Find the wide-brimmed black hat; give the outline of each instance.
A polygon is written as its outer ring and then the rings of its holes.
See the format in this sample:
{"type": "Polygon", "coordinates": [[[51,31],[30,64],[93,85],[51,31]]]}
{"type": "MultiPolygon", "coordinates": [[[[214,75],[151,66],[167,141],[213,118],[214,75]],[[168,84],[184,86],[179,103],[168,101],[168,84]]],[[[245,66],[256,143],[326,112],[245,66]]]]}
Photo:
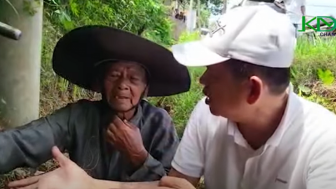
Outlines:
{"type": "Polygon", "coordinates": [[[73,30],[62,37],[58,42],[54,50],[52,62],[54,71],[60,76],[72,83],[89,90],[97,92],[93,87],[95,65],[99,62],[106,60],[124,60],[137,62],[143,65],[150,74],[149,87],[148,96],[167,96],[187,92],[190,88],[190,76],[186,67],[178,63],[174,58],[171,52],[167,49],[146,39],[128,32],[105,26],[84,26],[73,30]]]}

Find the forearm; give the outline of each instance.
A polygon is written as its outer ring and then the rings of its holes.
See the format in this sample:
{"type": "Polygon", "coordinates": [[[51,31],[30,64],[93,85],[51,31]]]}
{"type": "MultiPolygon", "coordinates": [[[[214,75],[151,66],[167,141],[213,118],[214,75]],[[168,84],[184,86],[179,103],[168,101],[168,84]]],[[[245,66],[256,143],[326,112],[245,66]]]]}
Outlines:
{"type": "Polygon", "coordinates": [[[0,162],[0,174],[6,173],[18,167],[25,166],[34,168],[48,160],[52,157],[50,150],[54,144],[50,129],[47,127],[40,126],[43,120],[41,119],[20,128],[9,130],[0,133],[0,147],[1,151],[0,162]]]}
{"type": "Polygon", "coordinates": [[[148,189],[149,187],[158,186],[159,182],[160,181],[146,182],[130,182],[128,183],[124,182],[120,182],[103,180],[99,180],[95,179],[94,182],[92,189],[148,189]]]}
{"type": "Polygon", "coordinates": [[[142,166],[140,167],[134,172],[130,175],[128,180],[132,182],[152,181],[160,180],[162,177],[166,175],[166,171],[164,167],[161,162],[157,160],[149,154],[148,154],[146,159],[142,166]]]}
{"type": "Polygon", "coordinates": [[[64,108],[51,115],[31,122],[23,126],[17,127],[17,128],[0,132],[0,147],[1,151],[0,160],[0,174],[6,173],[16,168],[25,166],[34,168],[52,158],[51,148],[56,145],[62,150],[70,143],[66,140],[70,138],[67,134],[69,133],[67,125],[68,121],[67,119],[68,115],[68,108],[64,108]]]}

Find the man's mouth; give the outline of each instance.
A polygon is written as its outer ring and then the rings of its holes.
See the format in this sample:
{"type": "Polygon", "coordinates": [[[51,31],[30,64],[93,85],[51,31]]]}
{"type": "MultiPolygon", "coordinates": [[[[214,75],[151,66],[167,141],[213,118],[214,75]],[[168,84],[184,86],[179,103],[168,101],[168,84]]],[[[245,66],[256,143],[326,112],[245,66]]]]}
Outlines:
{"type": "Polygon", "coordinates": [[[120,100],[125,100],[130,99],[128,97],[124,96],[115,96],[115,99],[120,100]]]}
{"type": "Polygon", "coordinates": [[[210,103],[210,99],[209,94],[207,91],[208,91],[206,87],[203,89],[203,94],[206,96],[205,103],[208,104],[210,103]]]}
{"type": "Polygon", "coordinates": [[[210,102],[210,98],[208,97],[206,97],[205,102],[208,106],[210,102]]]}

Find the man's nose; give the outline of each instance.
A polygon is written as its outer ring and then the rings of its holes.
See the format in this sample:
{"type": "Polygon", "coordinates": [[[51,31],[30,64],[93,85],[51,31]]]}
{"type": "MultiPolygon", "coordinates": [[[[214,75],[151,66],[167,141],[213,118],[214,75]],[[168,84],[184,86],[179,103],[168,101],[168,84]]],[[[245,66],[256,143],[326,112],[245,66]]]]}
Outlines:
{"type": "Polygon", "coordinates": [[[119,84],[118,85],[118,89],[121,90],[129,90],[128,82],[127,79],[123,78],[121,78],[119,84]]]}

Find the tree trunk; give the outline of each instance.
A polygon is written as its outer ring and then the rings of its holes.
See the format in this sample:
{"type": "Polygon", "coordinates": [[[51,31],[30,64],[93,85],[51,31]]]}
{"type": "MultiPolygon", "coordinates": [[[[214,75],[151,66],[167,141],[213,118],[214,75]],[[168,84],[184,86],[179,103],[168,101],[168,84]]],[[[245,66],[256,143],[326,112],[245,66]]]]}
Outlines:
{"type": "Polygon", "coordinates": [[[19,29],[22,31],[22,36],[20,40],[16,41],[0,36],[0,114],[0,118],[2,121],[3,127],[8,128],[23,125],[39,117],[40,79],[40,70],[41,54],[42,36],[43,14],[43,0],[8,0],[15,7],[16,12],[13,7],[5,0],[0,1],[0,21],[1,21],[19,29]]]}

